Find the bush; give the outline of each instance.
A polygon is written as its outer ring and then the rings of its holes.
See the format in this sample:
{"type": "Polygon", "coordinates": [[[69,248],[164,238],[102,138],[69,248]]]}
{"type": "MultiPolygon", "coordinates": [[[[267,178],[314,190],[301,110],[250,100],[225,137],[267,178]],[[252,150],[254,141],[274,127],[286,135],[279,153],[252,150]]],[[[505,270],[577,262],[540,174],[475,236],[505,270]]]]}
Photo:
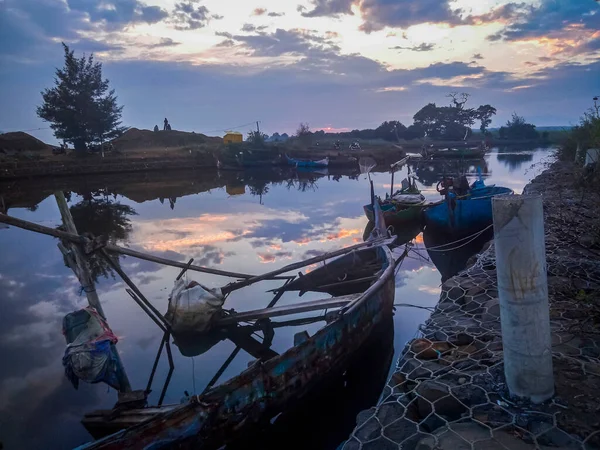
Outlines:
{"type": "MultiPolygon", "coordinates": [[[[581,118],[580,123],[571,130],[560,145],[557,151],[557,155],[560,160],[569,161],[574,161],[576,156],[577,146],[582,150],[590,148],[596,148],[600,147],[600,118],[591,109],[581,118]]],[[[578,155],[580,159],[584,155],[578,155]]]]}

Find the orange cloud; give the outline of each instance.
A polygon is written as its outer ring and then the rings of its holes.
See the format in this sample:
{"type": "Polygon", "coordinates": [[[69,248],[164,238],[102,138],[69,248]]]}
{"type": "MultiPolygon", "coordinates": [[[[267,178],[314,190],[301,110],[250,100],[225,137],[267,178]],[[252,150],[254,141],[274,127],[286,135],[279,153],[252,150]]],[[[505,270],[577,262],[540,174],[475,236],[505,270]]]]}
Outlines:
{"type": "Polygon", "coordinates": [[[221,242],[233,239],[238,236],[228,231],[224,231],[219,233],[209,234],[197,236],[193,236],[177,239],[167,240],[169,239],[153,240],[149,240],[142,243],[143,247],[147,250],[154,251],[164,251],[171,250],[176,251],[180,249],[187,249],[195,246],[211,244],[218,242],[221,242]]]}
{"type": "Polygon", "coordinates": [[[352,236],[358,234],[360,234],[362,230],[358,229],[343,229],[338,232],[327,235],[326,239],[324,240],[319,241],[321,242],[325,242],[325,240],[329,240],[327,241],[341,239],[352,236]]]}

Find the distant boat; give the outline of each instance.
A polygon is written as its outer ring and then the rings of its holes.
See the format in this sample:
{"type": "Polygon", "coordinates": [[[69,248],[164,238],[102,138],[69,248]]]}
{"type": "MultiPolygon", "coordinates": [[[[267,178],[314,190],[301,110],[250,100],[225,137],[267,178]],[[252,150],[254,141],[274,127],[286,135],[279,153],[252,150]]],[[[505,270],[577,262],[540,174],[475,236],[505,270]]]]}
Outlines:
{"type": "Polygon", "coordinates": [[[475,230],[482,229],[492,224],[493,220],[492,211],[492,198],[501,195],[510,195],[514,193],[512,189],[504,187],[495,186],[485,186],[481,180],[480,182],[464,196],[458,196],[451,193],[447,194],[444,201],[436,205],[425,210],[424,214],[426,227],[430,229],[433,228],[453,234],[461,234],[475,230]]]}
{"type": "Polygon", "coordinates": [[[289,165],[297,167],[327,167],[329,164],[329,158],[327,157],[323,159],[317,160],[311,160],[291,158],[286,155],[287,160],[289,165]]]}
{"type": "Polygon", "coordinates": [[[436,159],[441,158],[453,158],[474,159],[478,159],[482,157],[487,153],[488,149],[487,147],[475,147],[471,148],[444,148],[440,149],[428,148],[423,148],[422,153],[423,157],[436,159]]]}

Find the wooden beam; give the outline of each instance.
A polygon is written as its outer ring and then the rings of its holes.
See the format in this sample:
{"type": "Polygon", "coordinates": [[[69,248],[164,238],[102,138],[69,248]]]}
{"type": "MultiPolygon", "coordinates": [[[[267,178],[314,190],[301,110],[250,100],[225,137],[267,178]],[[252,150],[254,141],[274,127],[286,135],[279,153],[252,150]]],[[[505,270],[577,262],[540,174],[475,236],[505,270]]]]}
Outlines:
{"type": "Polygon", "coordinates": [[[380,238],[357,244],[318,256],[285,266],[277,270],[237,282],[231,283],[221,288],[223,294],[225,295],[234,291],[263,280],[270,279],[275,276],[294,270],[341,255],[347,254],[356,249],[363,248],[368,246],[385,245],[392,244],[396,237],[392,238],[380,238]]]}
{"type": "Polygon", "coordinates": [[[247,321],[293,314],[345,306],[361,296],[363,294],[353,294],[351,295],[322,299],[295,304],[249,311],[233,314],[216,321],[213,326],[215,327],[231,325],[243,321],[247,321]]]}
{"type": "MultiPolygon", "coordinates": [[[[203,267],[154,256],[127,248],[107,243],[104,248],[110,252],[117,253],[157,263],[189,270],[217,275],[244,279],[256,277],[254,275],[224,271],[216,269],[203,267]]],[[[0,213],[0,222],[23,229],[51,236],[74,243],[84,245],[90,241],[87,238],[70,232],[47,227],[0,213]]],[[[272,277],[268,279],[289,278],[285,277],[276,278],[272,277]]]]}

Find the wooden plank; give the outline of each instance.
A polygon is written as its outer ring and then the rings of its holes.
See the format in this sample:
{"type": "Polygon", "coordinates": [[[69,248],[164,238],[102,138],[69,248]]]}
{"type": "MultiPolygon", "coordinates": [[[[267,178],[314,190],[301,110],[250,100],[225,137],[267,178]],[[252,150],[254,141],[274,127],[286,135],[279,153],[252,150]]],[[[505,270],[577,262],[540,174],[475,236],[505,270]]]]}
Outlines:
{"type": "Polygon", "coordinates": [[[353,294],[351,295],[322,299],[290,305],[254,310],[233,314],[219,320],[214,323],[215,327],[230,325],[243,321],[255,320],[260,319],[295,314],[312,311],[345,306],[361,296],[363,294],[353,294]]]}
{"type": "Polygon", "coordinates": [[[225,295],[234,291],[263,280],[268,279],[271,277],[302,268],[312,264],[349,253],[356,249],[363,248],[370,246],[385,245],[392,244],[396,237],[387,239],[381,238],[360,243],[331,252],[288,265],[274,271],[240,281],[232,283],[221,288],[223,294],[225,295]]]}
{"type": "MultiPolygon", "coordinates": [[[[104,248],[108,251],[134,257],[140,259],[188,270],[235,278],[239,278],[243,279],[256,277],[254,275],[232,272],[192,265],[164,258],[154,256],[127,248],[107,243],[104,248]]],[[[90,241],[87,238],[65,231],[47,227],[31,222],[0,213],[0,222],[23,229],[55,237],[78,244],[84,245],[90,241]]],[[[268,279],[278,279],[276,276],[268,279]]],[[[289,277],[282,277],[286,279],[289,277]]]]}

